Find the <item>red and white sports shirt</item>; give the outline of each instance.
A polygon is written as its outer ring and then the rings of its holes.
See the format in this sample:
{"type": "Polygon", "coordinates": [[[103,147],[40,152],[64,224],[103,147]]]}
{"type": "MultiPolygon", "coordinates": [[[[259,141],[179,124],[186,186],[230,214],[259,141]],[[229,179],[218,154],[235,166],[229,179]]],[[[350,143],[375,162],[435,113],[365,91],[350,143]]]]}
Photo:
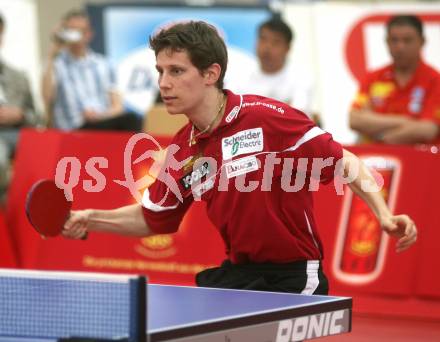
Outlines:
{"type": "Polygon", "coordinates": [[[275,100],[255,95],[238,95],[226,90],[227,100],[225,113],[218,127],[212,133],[199,135],[195,144],[190,144],[192,125],[188,124],[177,133],[172,142],[174,146],[162,174],[145,192],[143,198],[143,214],[148,225],[154,233],[169,233],[176,232],[185,213],[196,198],[206,201],[208,215],[224,240],[227,254],[233,263],[252,262],[267,262],[284,263],[299,260],[317,260],[323,257],[322,245],[314,219],[312,193],[308,188],[317,183],[316,178],[325,183],[332,181],[337,168],[337,161],[342,158],[342,146],[333,140],[332,136],[319,128],[303,113],[275,100]],[[320,173],[313,166],[313,159],[326,162],[320,173]]]}
{"type": "MultiPolygon", "coordinates": [[[[411,80],[403,87],[399,86],[395,80],[393,64],[369,73],[361,83],[356,97],[352,105],[354,109],[369,108],[375,112],[385,115],[390,114],[399,114],[416,119],[427,120],[440,124],[440,74],[433,68],[421,61],[420,62],[411,80]]],[[[369,141],[365,136],[364,141],[369,141]]]]}

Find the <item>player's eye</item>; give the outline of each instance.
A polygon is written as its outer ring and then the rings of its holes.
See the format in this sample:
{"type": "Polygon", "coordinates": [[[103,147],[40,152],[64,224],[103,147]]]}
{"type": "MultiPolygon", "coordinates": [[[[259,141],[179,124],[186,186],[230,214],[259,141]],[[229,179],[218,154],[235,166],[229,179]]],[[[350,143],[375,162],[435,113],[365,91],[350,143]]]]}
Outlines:
{"type": "Polygon", "coordinates": [[[173,68],[172,70],[171,68],[171,73],[174,75],[180,75],[185,71],[181,68],[173,68]]]}

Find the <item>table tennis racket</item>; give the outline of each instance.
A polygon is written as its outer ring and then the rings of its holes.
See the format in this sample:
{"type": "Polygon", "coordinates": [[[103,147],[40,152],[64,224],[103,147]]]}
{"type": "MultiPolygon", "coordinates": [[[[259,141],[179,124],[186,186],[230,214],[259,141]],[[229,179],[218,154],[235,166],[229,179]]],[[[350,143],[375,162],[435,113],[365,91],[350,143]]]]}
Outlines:
{"type": "Polygon", "coordinates": [[[36,182],[30,189],[27,195],[25,209],[29,221],[36,231],[43,237],[54,237],[60,235],[64,225],[70,214],[72,202],[67,199],[63,189],[59,188],[53,180],[47,179],[43,179],[36,182]]]}

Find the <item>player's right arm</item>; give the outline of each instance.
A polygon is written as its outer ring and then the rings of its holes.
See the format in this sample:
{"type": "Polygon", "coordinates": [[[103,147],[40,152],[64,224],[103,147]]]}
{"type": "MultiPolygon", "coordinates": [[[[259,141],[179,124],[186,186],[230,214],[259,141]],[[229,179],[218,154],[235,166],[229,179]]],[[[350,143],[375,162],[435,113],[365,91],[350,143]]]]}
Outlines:
{"type": "Polygon", "coordinates": [[[151,235],[153,234],[144,218],[141,204],[134,204],[111,210],[105,210],[89,209],[76,211],[72,211],[70,216],[65,224],[63,232],[63,236],[67,238],[78,239],[82,238],[87,232],[99,232],[114,233],[127,236],[137,236],[139,237],[151,235]]]}
{"type": "Polygon", "coordinates": [[[379,221],[382,228],[386,233],[397,238],[396,249],[399,252],[407,249],[417,241],[417,229],[413,220],[408,215],[396,215],[392,214],[386,203],[382,194],[378,191],[368,191],[364,190],[363,184],[376,184],[374,177],[368,169],[357,156],[347,150],[343,150],[343,171],[345,176],[348,176],[352,170],[358,170],[356,177],[348,185],[350,189],[364,201],[373,212],[379,221]]]}
{"type": "MultiPolygon", "coordinates": [[[[125,206],[109,210],[90,209],[75,211],[71,211],[71,215],[65,224],[63,234],[67,238],[80,239],[88,232],[100,232],[115,233],[120,235],[141,237],[156,234],[168,234],[176,232],[185,214],[193,202],[193,196],[182,197],[179,201],[179,193],[174,193],[170,188],[174,184],[169,180],[173,177],[159,177],[149,188],[144,191],[142,203],[125,206]]],[[[181,190],[175,189],[176,192],[181,190]]]]}

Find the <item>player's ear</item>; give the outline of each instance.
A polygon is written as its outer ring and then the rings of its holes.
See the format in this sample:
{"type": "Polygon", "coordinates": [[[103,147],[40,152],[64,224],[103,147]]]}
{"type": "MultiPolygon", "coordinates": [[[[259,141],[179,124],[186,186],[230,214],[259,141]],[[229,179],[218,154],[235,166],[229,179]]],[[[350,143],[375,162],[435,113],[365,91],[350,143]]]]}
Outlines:
{"type": "Polygon", "coordinates": [[[221,66],[217,63],[213,63],[206,69],[205,70],[203,74],[204,76],[205,81],[207,85],[215,85],[217,82],[220,76],[221,72],[221,66]]]}

